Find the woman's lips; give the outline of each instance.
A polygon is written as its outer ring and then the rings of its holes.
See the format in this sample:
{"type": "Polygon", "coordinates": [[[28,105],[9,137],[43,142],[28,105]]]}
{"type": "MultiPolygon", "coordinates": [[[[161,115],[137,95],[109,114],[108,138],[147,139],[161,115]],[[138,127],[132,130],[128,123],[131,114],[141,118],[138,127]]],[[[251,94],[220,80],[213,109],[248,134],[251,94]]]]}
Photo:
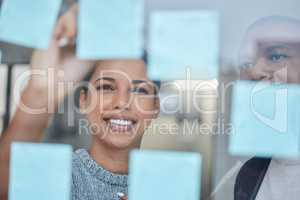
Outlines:
{"type": "Polygon", "coordinates": [[[112,132],[114,132],[123,133],[132,131],[133,127],[136,122],[132,120],[126,119],[116,119],[118,118],[114,119],[105,120],[112,132]]]}

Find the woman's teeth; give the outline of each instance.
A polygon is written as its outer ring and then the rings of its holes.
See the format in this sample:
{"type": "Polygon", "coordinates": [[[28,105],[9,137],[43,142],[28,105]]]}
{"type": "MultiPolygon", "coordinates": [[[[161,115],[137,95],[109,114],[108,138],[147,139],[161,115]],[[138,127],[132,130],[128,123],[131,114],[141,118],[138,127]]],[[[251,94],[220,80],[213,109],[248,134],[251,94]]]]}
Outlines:
{"type": "Polygon", "coordinates": [[[110,129],[114,132],[120,133],[125,132],[130,132],[132,130],[134,122],[130,120],[118,119],[110,119],[109,121],[109,125],[110,129]]]}
{"type": "Polygon", "coordinates": [[[111,119],[110,122],[112,125],[125,126],[129,126],[133,124],[134,123],[130,120],[125,120],[115,119],[111,119]]]}

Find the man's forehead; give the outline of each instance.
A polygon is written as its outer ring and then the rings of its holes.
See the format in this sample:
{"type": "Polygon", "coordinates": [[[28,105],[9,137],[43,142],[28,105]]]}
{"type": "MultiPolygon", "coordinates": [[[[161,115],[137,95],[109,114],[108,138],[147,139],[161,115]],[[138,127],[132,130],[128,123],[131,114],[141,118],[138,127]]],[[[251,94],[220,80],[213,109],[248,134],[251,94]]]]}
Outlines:
{"type": "Polygon", "coordinates": [[[294,38],[299,38],[300,28],[300,21],[296,19],[287,17],[274,16],[270,16],[270,17],[263,18],[259,20],[258,20],[249,27],[246,33],[246,39],[247,37],[255,39],[262,38],[271,38],[276,39],[280,38],[283,39],[294,38]]]}
{"type": "Polygon", "coordinates": [[[243,42],[241,46],[241,48],[247,46],[257,46],[261,44],[272,45],[272,44],[276,44],[281,45],[279,44],[290,46],[295,46],[299,45],[300,41],[300,32],[299,30],[299,34],[288,34],[284,35],[278,34],[267,34],[257,35],[250,37],[246,37],[243,42]]]}
{"type": "MultiPolygon", "coordinates": [[[[273,51],[277,50],[292,51],[300,51],[300,40],[275,40],[271,39],[267,38],[269,39],[257,40],[256,41],[252,43],[254,44],[247,46],[249,47],[248,52],[246,48],[242,49],[246,52],[240,52],[243,53],[244,53],[245,56],[248,54],[246,53],[256,55],[261,52],[264,51],[273,51]]],[[[241,55],[242,56],[243,54],[242,53],[241,55]]]]}
{"type": "Polygon", "coordinates": [[[277,41],[278,42],[283,42],[293,44],[291,43],[297,44],[300,40],[300,24],[299,20],[286,17],[271,16],[261,19],[257,21],[249,27],[245,35],[240,47],[240,57],[249,54],[254,54],[259,42],[265,41],[264,43],[270,42],[269,43],[277,41]]]}
{"type": "Polygon", "coordinates": [[[300,41],[289,42],[279,41],[261,41],[263,42],[258,42],[257,47],[258,54],[265,53],[274,53],[279,52],[286,53],[290,53],[290,55],[295,55],[299,56],[300,54],[300,41]]]}

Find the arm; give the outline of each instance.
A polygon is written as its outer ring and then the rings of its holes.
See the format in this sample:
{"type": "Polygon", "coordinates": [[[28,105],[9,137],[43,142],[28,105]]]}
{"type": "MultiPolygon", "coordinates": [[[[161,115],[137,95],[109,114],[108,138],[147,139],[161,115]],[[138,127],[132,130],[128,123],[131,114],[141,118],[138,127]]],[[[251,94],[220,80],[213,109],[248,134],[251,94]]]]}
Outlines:
{"type": "MultiPolygon", "coordinates": [[[[22,109],[18,108],[9,126],[2,136],[0,140],[0,183],[1,181],[0,189],[1,199],[6,199],[7,194],[8,190],[9,166],[10,156],[10,147],[12,142],[17,141],[23,141],[38,142],[42,136],[42,132],[47,125],[48,118],[51,116],[47,112],[37,115],[31,114],[23,111],[22,109]]],[[[45,91],[40,91],[36,90],[29,84],[22,94],[22,99],[23,103],[33,108],[38,108],[47,105],[47,99],[45,91]],[[39,99],[39,101],[36,100],[39,99]]]]}
{"type": "Polygon", "coordinates": [[[47,76],[35,75],[31,75],[29,82],[21,96],[21,101],[13,118],[7,129],[2,135],[0,139],[0,199],[6,199],[8,192],[9,167],[10,155],[10,148],[12,143],[16,141],[31,142],[39,142],[42,138],[44,129],[47,127],[48,121],[51,116],[55,111],[59,103],[69,91],[65,91],[58,95],[58,83],[64,83],[67,81],[79,82],[90,69],[93,63],[76,59],[74,52],[74,44],[62,49],[58,46],[62,38],[67,38],[70,42],[74,41],[76,34],[76,23],[77,5],[74,5],[68,12],[59,19],[50,46],[47,50],[36,50],[33,54],[31,61],[31,72],[38,70],[46,73],[48,69],[54,70],[54,75],[50,82],[47,76]],[[43,112],[37,114],[30,111],[43,108],[43,112]],[[59,70],[65,71],[64,77],[56,75],[59,70]],[[49,95],[49,91],[54,91],[54,95],[49,95]],[[23,105],[25,105],[30,110],[25,110],[23,105]]]}

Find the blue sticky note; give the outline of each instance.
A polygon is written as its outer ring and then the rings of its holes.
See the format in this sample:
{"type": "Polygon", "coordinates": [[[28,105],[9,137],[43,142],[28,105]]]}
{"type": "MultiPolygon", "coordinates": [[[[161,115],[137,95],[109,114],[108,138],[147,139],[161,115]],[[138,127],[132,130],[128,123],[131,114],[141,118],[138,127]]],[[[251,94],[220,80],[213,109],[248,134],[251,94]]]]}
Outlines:
{"type": "Polygon", "coordinates": [[[245,156],[278,157],[288,158],[291,157],[296,157],[300,155],[300,106],[299,102],[300,96],[300,86],[294,85],[280,84],[261,82],[239,81],[234,84],[232,99],[231,124],[230,145],[229,150],[231,154],[245,156]]]}
{"type": "Polygon", "coordinates": [[[201,11],[163,11],[159,12],[155,12],[151,15],[150,30],[149,59],[149,75],[152,80],[164,80],[168,81],[175,80],[185,80],[188,78],[195,80],[206,80],[215,79],[218,77],[219,55],[219,16],[217,12],[201,11]]]}
{"type": "Polygon", "coordinates": [[[46,49],[50,42],[53,32],[54,28],[59,12],[62,0],[27,0],[23,1],[17,0],[5,0],[2,6],[0,18],[0,40],[15,44],[24,46],[34,48],[46,49]]]}
{"type": "Polygon", "coordinates": [[[133,200],[164,200],[168,199],[177,200],[181,200],[185,199],[192,200],[200,200],[201,176],[201,156],[196,153],[173,152],[155,151],[147,151],[132,151],[130,158],[129,185],[129,195],[128,199],[133,200]]]}
{"type": "Polygon", "coordinates": [[[13,143],[11,150],[10,177],[9,184],[9,199],[12,200],[53,200],[70,200],[71,196],[71,187],[72,157],[72,148],[68,145],[37,144],[23,143],[13,143]]]}
{"type": "Polygon", "coordinates": [[[77,56],[83,59],[128,59],[141,58],[143,54],[143,47],[144,5],[144,0],[111,0],[107,1],[91,0],[80,0],[79,25],[77,47],[77,56]]]}

